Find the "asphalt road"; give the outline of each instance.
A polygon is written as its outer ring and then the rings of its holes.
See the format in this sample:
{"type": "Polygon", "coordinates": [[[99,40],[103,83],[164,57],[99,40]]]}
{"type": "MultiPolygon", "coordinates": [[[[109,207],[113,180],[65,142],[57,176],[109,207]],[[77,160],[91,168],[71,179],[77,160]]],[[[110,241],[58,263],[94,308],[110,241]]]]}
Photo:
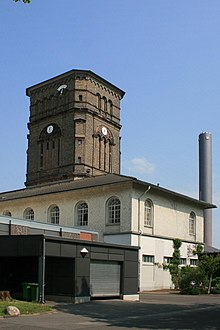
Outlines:
{"type": "Polygon", "coordinates": [[[90,330],[96,329],[97,330],[119,330],[130,329],[134,330],[141,329],[211,329],[220,329],[220,296],[216,295],[206,296],[184,296],[176,294],[169,294],[147,293],[141,295],[140,302],[129,302],[118,300],[107,300],[93,301],[89,303],[77,305],[66,303],[59,303],[55,304],[55,311],[51,313],[28,316],[23,316],[12,318],[0,318],[0,329],[14,330],[15,329],[30,330],[34,329],[39,330],[47,329],[90,330]]]}

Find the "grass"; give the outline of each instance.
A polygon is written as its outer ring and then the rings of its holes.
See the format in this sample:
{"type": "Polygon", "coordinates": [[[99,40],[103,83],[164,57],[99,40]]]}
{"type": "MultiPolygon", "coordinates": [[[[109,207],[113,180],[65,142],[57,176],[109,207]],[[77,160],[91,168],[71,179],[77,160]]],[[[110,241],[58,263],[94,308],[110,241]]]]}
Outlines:
{"type": "Polygon", "coordinates": [[[20,311],[21,314],[29,314],[38,313],[47,312],[52,310],[52,307],[47,305],[41,304],[34,302],[30,302],[15,300],[11,300],[13,301],[0,301],[0,316],[5,316],[6,314],[6,308],[9,306],[13,306],[17,307],[20,311]]]}

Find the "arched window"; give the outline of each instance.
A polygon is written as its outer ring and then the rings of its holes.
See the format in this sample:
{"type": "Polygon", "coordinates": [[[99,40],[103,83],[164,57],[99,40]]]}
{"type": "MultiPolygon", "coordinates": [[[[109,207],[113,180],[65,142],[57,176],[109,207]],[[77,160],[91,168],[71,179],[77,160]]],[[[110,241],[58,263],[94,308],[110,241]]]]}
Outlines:
{"type": "Polygon", "coordinates": [[[88,224],[88,206],[86,202],[81,202],[77,204],[76,208],[77,222],[77,226],[87,226],[88,224]]]}
{"type": "Polygon", "coordinates": [[[150,226],[150,228],[153,224],[153,204],[151,200],[147,199],[145,202],[144,207],[144,226],[150,226]]]}
{"type": "Polygon", "coordinates": [[[33,209],[29,208],[27,208],[24,212],[24,216],[22,217],[26,220],[34,220],[34,213],[33,209]]]}
{"type": "Polygon", "coordinates": [[[113,114],[113,104],[111,100],[107,101],[109,102],[109,112],[112,117],[113,114]]]}
{"type": "Polygon", "coordinates": [[[117,197],[113,197],[109,199],[107,203],[107,223],[110,224],[120,224],[120,213],[121,205],[120,201],[117,197]]]}
{"type": "Polygon", "coordinates": [[[42,170],[48,170],[56,167],[59,166],[60,162],[60,158],[61,138],[61,131],[60,127],[56,124],[55,123],[51,123],[48,125],[41,131],[38,142],[39,156],[39,168],[42,170]]]}
{"type": "Polygon", "coordinates": [[[107,112],[107,101],[106,97],[103,97],[104,105],[104,112],[107,112]]]}
{"type": "Polygon", "coordinates": [[[97,98],[97,107],[100,111],[101,109],[101,95],[98,93],[96,94],[97,98]]]}
{"type": "Polygon", "coordinates": [[[3,213],[4,216],[8,216],[11,217],[12,215],[12,214],[9,210],[5,210],[3,213]]]}
{"type": "Polygon", "coordinates": [[[59,224],[59,220],[60,214],[59,207],[55,205],[54,205],[50,207],[48,211],[48,223],[57,224],[59,224]]]}
{"type": "Polygon", "coordinates": [[[191,212],[189,216],[189,234],[191,235],[195,235],[196,231],[196,216],[194,212],[191,212]]]}

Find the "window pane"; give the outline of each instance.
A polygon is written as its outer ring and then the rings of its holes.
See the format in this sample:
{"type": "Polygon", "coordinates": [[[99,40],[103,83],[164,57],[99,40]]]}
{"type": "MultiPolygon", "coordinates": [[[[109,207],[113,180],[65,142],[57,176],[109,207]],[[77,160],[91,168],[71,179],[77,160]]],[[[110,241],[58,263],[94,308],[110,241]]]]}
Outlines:
{"type": "Polygon", "coordinates": [[[144,222],[144,226],[152,226],[153,220],[153,206],[151,201],[150,200],[146,200],[145,203],[145,209],[144,222]]]}
{"type": "Polygon", "coordinates": [[[88,205],[86,203],[82,203],[77,206],[77,214],[78,222],[77,220],[78,226],[87,226],[88,224],[88,205]]]}
{"type": "Polygon", "coordinates": [[[120,203],[119,199],[115,198],[109,201],[108,208],[108,222],[112,224],[119,224],[120,222],[120,203]]]}
{"type": "Polygon", "coordinates": [[[170,264],[172,260],[172,257],[164,257],[164,263],[166,264],[170,264]]]}
{"type": "Polygon", "coordinates": [[[154,256],[150,255],[143,255],[143,262],[150,263],[154,263],[154,256]]]}
{"type": "Polygon", "coordinates": [[[195,235],[195,223],[196,217],[194,213],[192,212],[190,213],[189,222],[189,234],[191,235],[195,235]]]}
{"type": "Polygon", "coordinates": [[[26,211],[25,214],[25,219],[28,220],[34,220],[34,213],[33,209],[30,209],[26,211]]]}
{"type": "Polygon", "coordinates": [[[59,224],[59,208],[56,206],[55,206],[51,208],[50,211],[50,223],[55,224],[59,224]]]}

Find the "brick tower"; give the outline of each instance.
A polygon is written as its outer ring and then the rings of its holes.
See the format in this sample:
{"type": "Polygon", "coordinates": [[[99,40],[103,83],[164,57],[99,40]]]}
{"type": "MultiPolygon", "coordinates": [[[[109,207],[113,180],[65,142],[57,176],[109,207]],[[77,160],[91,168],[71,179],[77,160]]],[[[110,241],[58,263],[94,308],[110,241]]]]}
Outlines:
{"type": "Polygon", "coordinates": [[[30,119],[28,125],[29,133],[28,137],[27,170],[26,186],[31,186],[43,183],[48,183],[54,181],[100,175],[107,173],[120,173],[120,100],[124,97],[124,92],[101,77],[90,71],[84,70],[72,70],[26,89],[26,93],[30,98],[30,119]]]}

